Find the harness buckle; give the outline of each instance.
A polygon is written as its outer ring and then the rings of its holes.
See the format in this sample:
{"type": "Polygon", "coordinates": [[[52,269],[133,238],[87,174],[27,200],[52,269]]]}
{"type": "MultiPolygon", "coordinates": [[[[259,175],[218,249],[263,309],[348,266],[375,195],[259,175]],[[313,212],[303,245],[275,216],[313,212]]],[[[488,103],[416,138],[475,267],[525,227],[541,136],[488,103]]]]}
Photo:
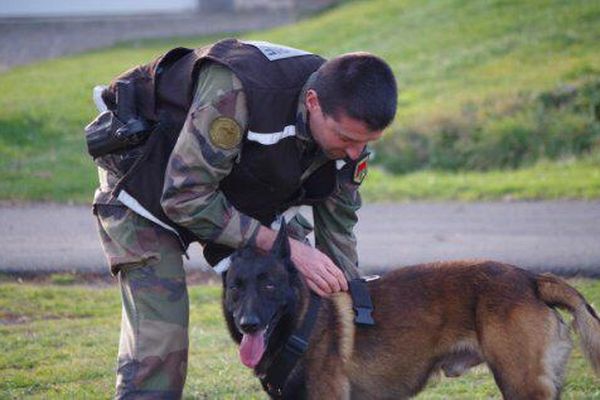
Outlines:
{"type": "Polygon", "coordinates": [[[372,309],[368,308],[360,307],[353,307],[356,312],[355,322],[356,324],[372,326],[376,324],[371,315],[372,309]]]}

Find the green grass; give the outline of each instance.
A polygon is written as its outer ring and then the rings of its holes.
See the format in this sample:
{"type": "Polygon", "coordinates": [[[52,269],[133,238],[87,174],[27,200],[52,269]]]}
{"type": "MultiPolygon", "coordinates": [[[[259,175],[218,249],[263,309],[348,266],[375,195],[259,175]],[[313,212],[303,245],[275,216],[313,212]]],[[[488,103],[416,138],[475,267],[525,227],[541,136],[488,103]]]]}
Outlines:
{"type": "Polygon", "coordinates": [[[586,159],[582,160],[565,160],[561,162],[542,161],[530,167],[508,171],[494,171],[488,172],[466,171],[451,172],[445,171],[423,171],[402,175],[389,174],[380,168],[371,168],[361,190],[363,197],[370,202],[382,202],[424,200],[459,200],[464,201],[501,200],[596,199],[600,197],[600,168],[595,160],[586,159]]]}
{"type": "MultiPolygon", "coordinates": [[[[566,85],[574,85],[579,92],[600,79],[600,53],[596,50],[600,35],[600,3],[586,0],[486,0],[478,1],[456,0],[372,0],[343,2],[340,6],[290,26],[242,35],[246,38],[269,40],[307,49],[328,56],[361,49],[373,52],[388,60],[398,77],[400,92],[397,118],[378,150],[378,160],[392,170],[401,171],[430,166],[447,170],[471,168],[488,169],[497,166],[525,166],[527,172],[538,158],[560,159],[566,156],[600,152],[599,126],[593,106],[600,104],[595,92],[584,96],[567,108],[538,113],[539,103],[566,85]]],[[[83,54],[16,68],[0,75],[0,199],[70,201],[85,202],[91,199],[96,180],[94,168],[85,151],[82,128],[95,114],[90,96],[93,85],[106,82],[126,68],[148,61],[175,45],[198,46],[217,39],[212,37],[135,42],[83,54]]],[[[577,163],[577,182],[600,169],[598,157],[591,157],[595,162],[577,163]]],[[[432,176],[452,193],[458,191],[447,174],[431,172],[432,176]]],[[[421,187],[420,173],[406,177],[415,187],[416,192],[428,193],[428,185],[421,187]]],[[[536,191],[534,198],[552,198],[563,189],[552,186],[546,191],[536,191]]],[[[598,192],[583,185],[574,191],[598,198],[598,192]]],[[[503,197],[504,194],[481,192],[469,197],[480,198],[503,197]]],[[[493,171],[480,179],[493,179],[501,173],[493,171]]],[[[514,190],[528,192],[527,183],[514,190]]],[[[514,173],[508,170],[506,180],[511,182],[514,173]]],[[[561,171],[560,164],[548,170],[561,171]]]]}
{"type": "MultiPolygon", "coordinates": [[[[120,302],[118,290],[113,286],[94,287],[75,285],[35,285],[28,283],[10,283],[5,280],[0,286],[0,340],[0,398],[56,399],[73,398],[99,399],[111,397],[113,389],[120,316],[120,302]]],[[[220,309],[220,286],[192,286],[190,290],[191,309],[190,352],[188,378],[184,397],[191,399],[240,399],[265,398],[256,379],[238,360],[236,348],[226,332],[220,309]]],[[[418,399],[469,399],[500,398],[489,372],[484,368],[476,368],[461,378],[453,379],[444,378],[432,381],[418,399]]],[[[577,348],[570,359],[563,399],[591,399],[600,397],[600,378],[594,376],[577,348]]],[[[590,303],[600,304],[600,280],[572,280],[573,284],[584,293],[590,303]]]]}

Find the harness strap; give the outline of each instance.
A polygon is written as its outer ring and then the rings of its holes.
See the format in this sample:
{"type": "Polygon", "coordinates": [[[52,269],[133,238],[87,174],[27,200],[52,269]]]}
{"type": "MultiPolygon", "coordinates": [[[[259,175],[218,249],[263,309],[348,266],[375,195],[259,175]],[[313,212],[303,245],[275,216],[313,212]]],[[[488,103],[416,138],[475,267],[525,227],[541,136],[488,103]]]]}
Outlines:
{"type": "Polygon", "coordinates": [[[303,356],[308,347],[308,341],[314,326],[321,303],[321,298],[311,292],[309,306],[306,314],[301,326],[290,335],[283,349],[270,366],[265,376],[260,379],[263,387],[273,398],[283,399],[283,390],[290,374],[297,364],[299,359],[303,356]]]}
{"type": "Polygon", "coordinates": [[[356,315],[354,320],[356,324],[361,325],[373,326],[375,323],[372,317],[373,306],[367,285],[367,281],[362,278],[349,280],[349,287],[353,302],[353,308],[355,311],[356,315]]]}

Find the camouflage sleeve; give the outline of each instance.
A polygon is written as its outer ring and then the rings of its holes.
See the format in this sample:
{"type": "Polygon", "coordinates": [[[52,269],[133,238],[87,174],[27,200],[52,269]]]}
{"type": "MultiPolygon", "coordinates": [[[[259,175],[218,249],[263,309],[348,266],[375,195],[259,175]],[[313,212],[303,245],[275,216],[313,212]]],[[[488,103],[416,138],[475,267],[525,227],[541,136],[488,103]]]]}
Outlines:
{"type": "Polygon", "coordinates": [[[178,224],[190,230],[201,240],[207,240],[237,248],[247,243],[259,228],[260,222],[239,212],[218,189],[219,182],[229,174],[241,150],[241,140],[248,122],[246,99],[240,80],[229,70],[217,64],[211,63],[200,71],[196,93],[193,103],[167,166],[161,203],[166,215],[178,224]]]}
{"type": "Polygon", "coordinates": [[[354,229],[358,219],[356,214],[362,203],[358,189],[359,185],[355,183],[353,179],[356,163],[347,163],[338,173],[338,181],[334,192],[322,203],[315,205],[313,209],[315,232],[315,243],[317,248],[329,256],[337,266],[343,270],[347,278],[351,279],[359,277],[358,266],[357,244],[354,229]]]}

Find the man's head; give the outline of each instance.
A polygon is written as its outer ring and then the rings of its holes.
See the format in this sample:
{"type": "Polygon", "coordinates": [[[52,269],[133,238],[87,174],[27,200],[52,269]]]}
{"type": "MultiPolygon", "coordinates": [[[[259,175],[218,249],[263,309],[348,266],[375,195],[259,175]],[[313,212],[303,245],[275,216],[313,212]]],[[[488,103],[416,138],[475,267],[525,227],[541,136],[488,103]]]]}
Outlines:
{"type": "Polygon", "coordinates": [[[394,76],[389,66],[381,59],[369,53],[360,52],[347,54],[331,59],[320,67],[313,83],[307,92],[305,102],[309,114],[308,121],[314,139],[330,158],[335,159],[349,158],[357,159],[368,142],[379,139],[384,130],[393,120],[397,105],[397,88],[394,76]]]}

